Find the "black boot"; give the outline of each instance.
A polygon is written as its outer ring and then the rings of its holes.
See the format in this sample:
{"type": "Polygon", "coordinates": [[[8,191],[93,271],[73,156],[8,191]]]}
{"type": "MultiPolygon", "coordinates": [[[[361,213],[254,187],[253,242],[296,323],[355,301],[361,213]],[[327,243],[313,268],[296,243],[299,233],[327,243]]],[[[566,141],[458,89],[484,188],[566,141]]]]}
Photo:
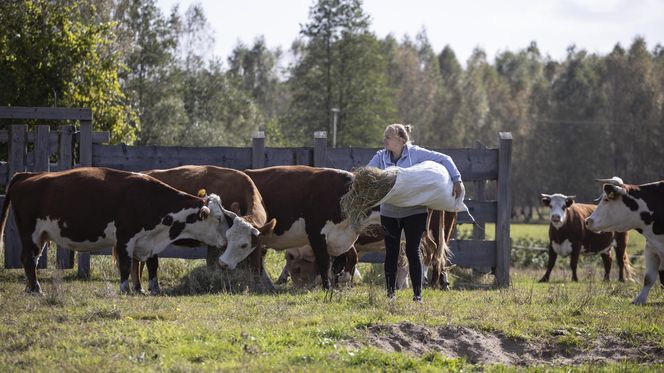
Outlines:
{"type": "Polygon", "coordinates": [[[396,273],[394,273],[386,272],[385,274],[387,293],[387,297],[391,299],[395,298],[396,278],[396,273]]]}

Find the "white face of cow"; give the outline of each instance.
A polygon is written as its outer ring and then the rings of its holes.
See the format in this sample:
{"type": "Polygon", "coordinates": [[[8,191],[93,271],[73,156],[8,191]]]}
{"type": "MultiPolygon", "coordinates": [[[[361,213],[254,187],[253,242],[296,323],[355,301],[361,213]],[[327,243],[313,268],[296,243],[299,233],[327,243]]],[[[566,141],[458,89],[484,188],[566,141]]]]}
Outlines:
{"type": "Polygon", "coordinates": [[[227,210],[227,217],[232,220],[232,225],[227,232],[228,245],[225,251],[219,258],[219,263],[222,267],[234,270],[238,263],[248,257],[256,248],[260,231],[254,227],[248,222],[234,213],[227,210]]]}
{"type": "Polygon", "coordinates": [[[586,219],[586,226],[589,230],[596,231],[617,231],[622,232],[637,228],[643,228],[644,223],[640,216],[642,211],[649,211],[644,201],[629,196],[622,185],[617,185],[605,184],[601,200],[595,211],[586,219]]]}
{"type": "Polygon", "coordinates": [[[550,222],[555,228],[560,229],[564,225],[566,218],[566,209],[571,206],[574,202],[575,196],[568,196],[561,194],[557,193],[552,195],[545,194],[541,194],[541,200],[543,205],[550,207],[550,222]]]}
{"type": "Polygon", "coordinates": [[[206,205],[201,208],[198,213],[198,220],[189,225],[182,238],[193,238],[207,245],[217,247],[222,247],[227,245],[226,233],[230,226],[224,216],[224,211],[219,196],[211,193],[206,199],[206,205]]]}

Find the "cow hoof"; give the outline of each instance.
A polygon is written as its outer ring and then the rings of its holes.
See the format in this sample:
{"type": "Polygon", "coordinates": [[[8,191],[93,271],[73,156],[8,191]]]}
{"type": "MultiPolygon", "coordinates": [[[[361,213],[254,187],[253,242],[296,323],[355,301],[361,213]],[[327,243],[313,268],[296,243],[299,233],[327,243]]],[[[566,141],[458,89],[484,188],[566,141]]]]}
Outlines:
{"type": "Polygon", "coordinates": [[[43,296],[44,294],[41,289],[40,287],[32,288],[26,287],[25,292],[30,295],[39,296],[43,296]]]}
{"type": "Polygon", "coordinates": [[[544,283],[549,281],[549,278],[548,277],[544,277],[542,278],[537,282],[541,283],[544,283]]]}
{"type": "Polygon", "coordinates": [[[441,290],[445,291],[449,291],[450,289],[450,287],[448,283],[445,283],[441,285],[441,290]]]}
{"type": "Polygon", "coordinates": [[[641,299],[638,297],[637,296],[631,303],[635,305],[645,305],[646,301],[641,299]]]}

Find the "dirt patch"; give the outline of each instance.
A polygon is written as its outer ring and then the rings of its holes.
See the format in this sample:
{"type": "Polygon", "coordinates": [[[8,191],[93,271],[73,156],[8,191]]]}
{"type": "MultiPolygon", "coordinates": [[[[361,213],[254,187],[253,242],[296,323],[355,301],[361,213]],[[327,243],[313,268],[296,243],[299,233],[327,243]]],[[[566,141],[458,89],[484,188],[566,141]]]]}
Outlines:
{"type": "MultiPolygon", "coordinates": [[[[434,351],[451,358],[464,358],[472,364],[498,364],[526,366],[543,364],[564,365],[576,365],[584,363],[618,362],[626,360],[641,363],[664,363],[664,349],[656,346],[641,345],[637,346],[613,336],[601,336],[594,340],[571,345],[557,342],[557,337],[553,335],[549,341],[527,341],[510,337],[494,332],[490,333],[459,326],[431,327],[420,326],[409,323],[387,325],[373,325],[366,329],[368,345],[387,352],[401,352],[420,357],[434,351]]],[[[350,348],[359,348],[364,346],[357,341],[348,341],[350,348]]]]}

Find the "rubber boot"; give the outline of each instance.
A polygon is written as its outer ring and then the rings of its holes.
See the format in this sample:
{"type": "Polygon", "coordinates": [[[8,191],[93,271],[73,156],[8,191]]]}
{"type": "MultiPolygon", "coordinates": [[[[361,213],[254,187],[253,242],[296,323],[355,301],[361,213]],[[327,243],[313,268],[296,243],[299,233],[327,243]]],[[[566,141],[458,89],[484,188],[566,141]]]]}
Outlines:
{"type": "Polygon", "coordinates": [[[392,273],[388,272],[385,275],[387,292],[387,296],[390,300],[395,298],[396,278],[396,273],[392,273]]]}

